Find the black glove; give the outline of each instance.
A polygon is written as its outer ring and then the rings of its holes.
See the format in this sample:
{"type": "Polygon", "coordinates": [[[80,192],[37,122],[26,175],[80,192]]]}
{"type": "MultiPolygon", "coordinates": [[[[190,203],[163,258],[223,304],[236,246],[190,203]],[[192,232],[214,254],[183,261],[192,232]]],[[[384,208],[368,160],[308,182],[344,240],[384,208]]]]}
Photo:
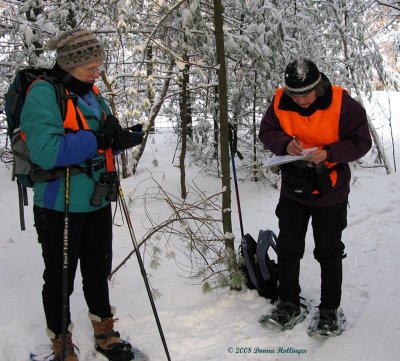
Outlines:
{"type": "Polygon", "coordinates": [[[96,135],[97,145],[98,149],[104,150],[110,148],[113,143],[115,134],[121,131],[121,126],[117,118],[111,114],[108,114],[104,122],[98,131],[92,132],[96,135]]]}
{"type": "Polygon", "coordinates": [[[143,125],[139,123],[133,126],[128,128],[130,131],[135,132],[141,132],[143,129],[143,125]]]}
{"type": "Polygon", "coordinates": [[[122,128],[117,118],[111,114],[109,114],[101,127],[100,126],[99,132],[101,132],[109,136],[114,137],[115,133],[119,132],[122,128]]]}
{"type": "Polygon", "coordinates": [[[144,136],[144,132],[141,124],[136,124],[136,125],[125,129],[121,129],[119,132],[114,135],[113,140],[113,148],[117,150],[123,150],[128,149],[141,144],[144,136]]]}
{"type": "Polygon", "coordinates": [[[110,136],[102,132],[98,131],[99,132],[93,131],[94,136],[95,135],[97,143],[97,149],[104,150],[105,150],[111,147],[113,143],[113,138],[110,136]]]}

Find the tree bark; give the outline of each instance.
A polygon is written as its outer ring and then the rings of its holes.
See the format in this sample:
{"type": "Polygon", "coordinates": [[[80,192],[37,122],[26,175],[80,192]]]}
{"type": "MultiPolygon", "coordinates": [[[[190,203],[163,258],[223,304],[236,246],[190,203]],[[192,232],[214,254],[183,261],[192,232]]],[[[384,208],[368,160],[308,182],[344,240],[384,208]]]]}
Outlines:
{"type": "MultiPolygon", "coordinates": [[[[220,135],[220,149],[221,161],[222,183],[223,194],[222,195],[222,218],[225,241],[225,246],[229,258],[234,252],[234,238],[232,230],[231,213],[231,196],[230,173],[229,148],[228,106],[227,85],[227,79],[225,59],[224,39],[223,26],[223,9],[221,0],[214,0],[214,21],[215,29],[216,47],[218,70],[219,117],[220,135]]],[[[233,267],[229,270],[231,274],[238,268],[235,261],[233,267]]]]}

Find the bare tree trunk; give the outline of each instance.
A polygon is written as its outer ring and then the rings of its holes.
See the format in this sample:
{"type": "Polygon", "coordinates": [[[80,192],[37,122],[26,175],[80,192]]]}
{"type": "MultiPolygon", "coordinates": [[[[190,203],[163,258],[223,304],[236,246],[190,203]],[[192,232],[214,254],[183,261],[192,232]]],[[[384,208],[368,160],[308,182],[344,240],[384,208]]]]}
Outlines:
{"type": "MultiPolygon", "coordinates": [[[[217,86],[213,87],[214,91],[214,118],[213,116],[214,124],[214,132],[213,136],[214,140],[213,147],[214,145],[213,159],[217,159],[217,164],[219,164],[218,159],[218,152],[219,146],[218,148],[219,140],[219,125],[218,121],[219,117],[219,88],[220,87],[217,86]]],[[[219,173],[218,171],[218,175],[219,177],[219,173]]],[[[219,165],[218,168],[219,170],[219,165]]]]}
{"type": "MultiPolygon", "coordinates": [[[[190,92],[188,86],[190,83],[189,66],[187,63],[184,68],[180,73],[181,83],[181,90],[179,102],[180,110],[180,117],[182,122],[183,120],[186,124],[187,132],[187,136],[191,139],[193,139],[192,116],[192,109],[190,92]]],[[[189,62],[189,56],[185,53],[182,58],[185,62],[189,62]]],[[[186,42],[186,36],[185,39],[186,42]]]]}
{"type": "MultiPolygon", "coordinates": [[[[216,42],[217,64],[218,62],[219,102],[220,137],[222,184],[223,193],[222,198],[222,218],[225,241],[225,247],[230,258],[235,253],[234,244],[234,238],[232,230],[231,213],[231,196],[230,173],[229,148],[228,106],[227,85],[227,79],[225,59],[224,39],[223,26],[223,12],[221,0],[214,0],[214,21],[216,42]]],[[[232,274],[237,270],[238,266],[235,258],[233,256],[229,271],[232,279],[232,274]]],[[[231,289],[235,287],[231,283],[231,289]]]]}
{"type": "MultiPolygon", "coordinates": [[[[152,64],[153,60],[153,56],[152,47],[153,46],[149,45],[146,50],[147,70],[147,78],[150,78],[153,74],[153,66],[152,64]]],[[[149,100],[151,106],[153,106],[154,100],[154,95],[153,91],[149,85],[147,85],[147,96],[149,100]]],[[[154,133],[155,129],[155,119],[154,122],[149,129],[150,133],[154,133]]],[[[135,169],[136,171],[136,167],[135,165],[135,169]]]]}
{"type": "MultiPolygon", "coordinates": [[[[188,128],[188,94],[187,87],[189,79],[188,72],[188,65],[186,65],[181,75],[181,89],[179,105],[180,105],[180,112],[181,134],[181,150],[179,160],[180,174],[181,196],[185,200],[187,196],[186,183],[185,162],[187,146],[188,128]]],[[[185,54],[184,59],[188,61],[188,57],[185,54]]]]}
{"type": "Polygon", "coordinates": [[[256,182],[258,181],[257,157],[257,124],[256,117],[257,95],[257,72],[255,72],[254,86],[253,105],[253,125],[252,129],[253,135],[253,181],[256,182]]]}

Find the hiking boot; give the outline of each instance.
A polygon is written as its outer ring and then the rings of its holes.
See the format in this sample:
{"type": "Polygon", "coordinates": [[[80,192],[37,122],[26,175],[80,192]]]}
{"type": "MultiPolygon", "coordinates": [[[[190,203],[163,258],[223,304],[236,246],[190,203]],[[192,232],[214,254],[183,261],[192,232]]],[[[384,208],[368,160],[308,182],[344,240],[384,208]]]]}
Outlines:
{"type": "Polygon", "coordinates": [[[337,313],[336,309],[329,309],[321,308],[320,311],[320,316],[319,321],[317,327],[318,330],[323,331],[330,333],[336,333],[338,330],[338,322],[337,313]]]}
{"type": "MultiPolygon", "coordinates": [[[[63,361],[63,339],[62,335],[56,336],[55,333],[48,329],[47,328],[47,333],[50,337],[52,342],[52,347],[54,355],[53,361],[63,361]]],[[[76,346],[72,342],[72,334],[68,331],[66,342],[66,356],[65,361],[79,361],[74,349],[76,346]]],[[[73,327],[68,327],[69,331],[73,327]]]]}
{"type": "Polygon", "coordinates": [[[282,325],[288,324],[290,322],[295,318],[300,315],[301,311],[300,310],[300,305],[289,301],[280,301],[280,302],[272,312],[271,319],[278,323],[282,325]]]}
{"type": "Polygon", "coordinates": [[[92,323],[96,344],[103,349],[106,349],[110,347],[110,345],[117,344],[121,342],[120,336],[118,332],[114,331],[114,322],[117,321],[112,318],[114,317],[101,318],[98,316],[89,313],[89,317],[92,323]]]}
{"type": "Polygon", "coordinates": [[[119,332],[114,330],[114,324],[116,320],[112,317],[101,318],[98,316],[89,313],[89,317],[91,321],[94,330],[95,346],[96,350],[108,357],[110,359],[122,361],[129,361],[134,359],[134,355],[132,350],[132,346],[127,342],[121,339],[119,332]]]}

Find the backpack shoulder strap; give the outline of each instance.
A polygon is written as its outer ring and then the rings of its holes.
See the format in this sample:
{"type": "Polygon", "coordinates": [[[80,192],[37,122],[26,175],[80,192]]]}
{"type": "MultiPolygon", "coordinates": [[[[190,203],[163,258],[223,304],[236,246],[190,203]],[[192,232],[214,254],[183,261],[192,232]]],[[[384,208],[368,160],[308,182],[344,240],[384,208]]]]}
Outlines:
{"type": "Polygon", "coordinates": [[[257,268],[256,262],[256,249],[257,245],[256,242],[250,234],[245,234],[241,240],[241,252],[245,262],[246,268],[247,273],[252,285],[258,289],[260,289],[260,285],[258,280],[259,278],[259,272],[257,268]]]}
{"type": "Polygon", "coordinates": [[[56,97],[58,106],[59,106],[62,118],[64,120],[66,116],[67,110],[67,104],[68,98],[66,90],[62,82],[55,78],[57,80],[56,81],[52,83],[56,92],[56,97]]]}
{"type": "Polygon", "coordinates": [[[28,93],[34,83],[41,80],[50,83],[53,87],[55,91],[56,95],[56,100],[61,113],[62,119],[64,120],[66,116],[67,110],[67,102],[68,98],[65,87],[59,79],[53,75],[49,73],[49,69],[38,69],[37,71],[39,72],[35,79],[33,79],[26,92],[26,94],[28,93]]]}
{"type": "Polygon", "coordinates": [[[62,118],[64,121],[67,111],[67,102],[68,98],[66,90],[62,82],[57,78],[53,75],[46,75],[43,79],[53,85],[54,88],[56,93],[56,100],[60,110],[62,118]]]}
{"type": "Polygon", "coordinates": [[[270,230],[260,230],[257,242],[257,256],[261,273],[264,280],[267,281],[273,277],[270,272],[267,262],[271,260],[268,255],[268,251],[271,246],[275,252],[277,251],[276,246],[276,242],[277,238],[274,232],[270,230]]]}

